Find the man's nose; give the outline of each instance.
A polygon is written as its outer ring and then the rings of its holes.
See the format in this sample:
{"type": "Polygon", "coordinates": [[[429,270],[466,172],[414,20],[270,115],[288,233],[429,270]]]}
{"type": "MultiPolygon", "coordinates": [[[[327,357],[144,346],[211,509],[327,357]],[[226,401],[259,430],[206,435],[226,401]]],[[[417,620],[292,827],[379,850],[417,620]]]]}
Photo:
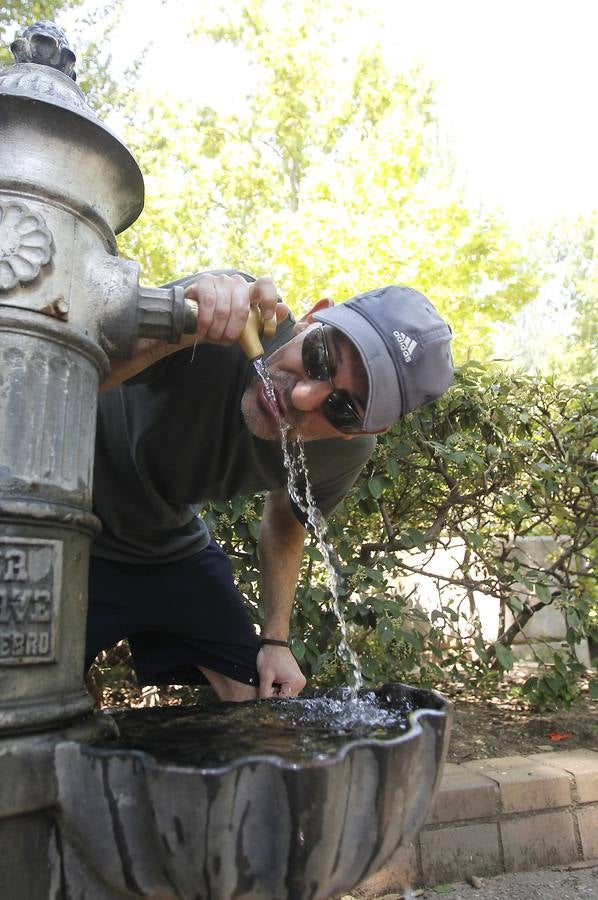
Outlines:
{"type": "Polygon", "coordinates": [[[329,395],[332,391],[332,387],[329,381],[321,381],[309,379],[301,379],[296,383],[291,392],[291,402],[296,409],[304,412],[308,412],[318,408],[329,395]]]}

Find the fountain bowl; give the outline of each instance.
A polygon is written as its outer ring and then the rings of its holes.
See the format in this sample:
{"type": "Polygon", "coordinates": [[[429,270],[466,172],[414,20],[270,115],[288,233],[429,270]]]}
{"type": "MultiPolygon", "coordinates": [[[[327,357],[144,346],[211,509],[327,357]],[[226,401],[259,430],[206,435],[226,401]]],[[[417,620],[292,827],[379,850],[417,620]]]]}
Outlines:
{"type": "MultiPolygon", "coordinates": [[[[57,745],[55,758],[59,795],[60,867],[71,894],[95,900],[137,896],[168,900],[323,900],[348,890],[375,873],[411,842],[426,819],[439,783],[449,738],[451,706],[439,693],[389,683],[373,693],[382,710],[404,712],[404,724],[385,733],[379,727],[356,735],[330,724],[335,736],[332,747],[309,754],[281,750],[284,740],[258,747],[258,752],[248,753],[233,708],[241,706],[246,721],[262,714],[278,719],[282,706],[296,701],[275,701],[245,704],[222,704],[209,710],[193,707],[127,711],[114,716],[122,736],[117,742],[92,745],[69,741],[57,745]],[[215,752],[203,749],[202,733],[215,752]],[[228,745],[223,757],[216,748],[228,745]]],[[[293,707],[293,728],[300,742],[304,731],[293,707]]],[[[342,690],[325,695],[342,702],[350,702],[342,690]]]]}

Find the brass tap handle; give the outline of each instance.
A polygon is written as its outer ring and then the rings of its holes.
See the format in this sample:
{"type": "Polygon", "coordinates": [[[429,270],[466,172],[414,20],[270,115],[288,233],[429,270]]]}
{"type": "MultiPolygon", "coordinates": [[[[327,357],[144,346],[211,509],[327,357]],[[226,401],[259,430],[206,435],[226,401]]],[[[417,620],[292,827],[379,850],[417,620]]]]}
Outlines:
{"type": "Polygon", "coordinates": [[[276,331],[277,324],[275,316],[268,320],[263,319],[260,309],[256,306],[251,306],[246,325],[239,339],[239,343],[245,354],[251,361],[264,355],[264,349],[260,340],[262,336],[267,339],[273,337],[276,331]]]}

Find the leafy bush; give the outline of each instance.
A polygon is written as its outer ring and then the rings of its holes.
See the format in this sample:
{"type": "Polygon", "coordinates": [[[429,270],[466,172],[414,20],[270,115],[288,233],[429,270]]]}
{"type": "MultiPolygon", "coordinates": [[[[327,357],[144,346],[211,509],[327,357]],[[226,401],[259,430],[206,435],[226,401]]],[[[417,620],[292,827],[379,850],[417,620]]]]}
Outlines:
{"type": "MultiPolygon", "coordinates": [[[[471,362],[459,370],[455,386],[441,401],[408,417],[380,439],[377,450],[351,495],[329,524],[329,537],[344,578],[343,602],[353,644],[360,653],[366,682],[376,683],[395,678],[414,678],[425,683],[437,683],[455,674],[478,682],[496,677],[513,667],[512,642],[537,611],[552,603],[563,611],[567,625],[564,647],[552,660],[539,659],[539,671],[525,684],[525,694],[541,705],[573,699],[584,671],[573,649],[584,638],[598,639],[598,617],[595,576],[596,534],[597,393],[594,387],[570,386],[521,374],[512,375],[471,362]],[[402,589],[405,577],[422,568],[441,547],[453,554],[460,547],[451,571],[426,573],[439,591],[439,607],[425,611],[402,589]],[[496,640],[484,640],[473,602],[473,593],[499,599],[499,632],[496,640]],[[536,535],[552,538],[553,551],[541,565],[518,552],[522,538],[536,535]],[[465,613],[454,600],[455,589],[465,598],[465,613]]],[[[335,651],[340,630],[330,607],[321,552],[313,539],[308,542],[293,622],[293,652],[314,684],[346,681],[348,674],[335,651]]],[[[239,583],[259,623],[257,544],[259,512],[256,500],[236,500],[229,504],[213,504],[207,515],[211,528],[233,560],[239,583]]]]}

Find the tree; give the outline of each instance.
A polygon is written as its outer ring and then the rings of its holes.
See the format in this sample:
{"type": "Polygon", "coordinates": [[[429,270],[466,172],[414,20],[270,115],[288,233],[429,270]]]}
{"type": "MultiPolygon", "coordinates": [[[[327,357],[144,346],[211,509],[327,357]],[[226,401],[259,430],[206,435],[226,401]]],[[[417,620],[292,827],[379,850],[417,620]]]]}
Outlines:
{"type": "Polygon", "coordinates": [[[535,294],[538,280],[500,218],[468,209],[453,182],[452,168],[438,146],[432,87],[420,73],[394,74],[376,45],[359,46],[349,52],[343,42],[348,20],[343,5],[275,3],[270,0],[232,0],[211,17],[207,12],[197,29],[203,39],[232,43],[245,61],[249,89],[238,110],[226,113],[209,106],[175,105],[170,97],[130,110],[129,140],[147,175],[148,201],[145,217],[120,241],[123,252],[142,261],[147,280],[173,278],[204,265],[233,265],[251,271],[272,273],[296,313],[326,293],[340,300],[368,287],[391,281],[413,283],[425,291],[455,326],[457,357],[465,357],[473,346],[478,356],[489,353],[493,321],[506,321],[535,294]]]}
{"type": "Polygon", "coordinates": [[[593,216],[557,223],[549,234],[547,242],[548,268],[554,273],[553,284],[560,287],[561,307],[568,318],[568,327],[565,331],[564,340],[553,355],[552,372],[573,381],[595,380],[598,370],[598,340],[597,333],[598,311],[598,211],[593,216]]]}
{"type": "Polygon", "coordinates": [[[596,335],[596,324],[598,320],[598,213],[573,219],[561,219],[531,237],[529,257],[536,260],[544,282],[537,298],[520,310],[514,321],[503,329],[499,345],[499,353],[511,361],[512,365],[523,368],[529,372],[538,371],[573,383],[592,381],[598,371],[598,341],[596,335]]]}

